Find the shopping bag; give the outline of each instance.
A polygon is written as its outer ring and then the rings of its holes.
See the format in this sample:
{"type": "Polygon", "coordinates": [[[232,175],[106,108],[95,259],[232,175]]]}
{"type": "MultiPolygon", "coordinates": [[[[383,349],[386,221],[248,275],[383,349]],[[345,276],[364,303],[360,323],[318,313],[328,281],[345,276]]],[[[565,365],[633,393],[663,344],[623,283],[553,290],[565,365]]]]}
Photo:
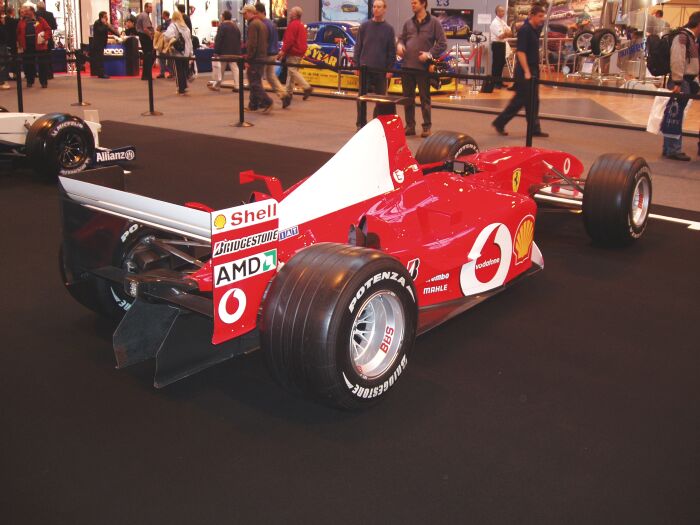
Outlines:
{"type": "Polygon", "coordinates": [[[662,122],[660,128],[660,130],[664,137],[676,139],[680,138],[682,134],[682,127],[683,121],[691,102],[689,99],[678,99],[674,97],[669,100],[666,106],[662,122]]]}
{"type": "MultiPolygon", "coordinates": [[[[649,116],[646,131],[655,134],[659,134],[667,104],[671,98],[656,96],[654,99],[649,116]]],[[[659,89],[660,92],[670,92],[670,90],[664,89],[659,89]]]]}

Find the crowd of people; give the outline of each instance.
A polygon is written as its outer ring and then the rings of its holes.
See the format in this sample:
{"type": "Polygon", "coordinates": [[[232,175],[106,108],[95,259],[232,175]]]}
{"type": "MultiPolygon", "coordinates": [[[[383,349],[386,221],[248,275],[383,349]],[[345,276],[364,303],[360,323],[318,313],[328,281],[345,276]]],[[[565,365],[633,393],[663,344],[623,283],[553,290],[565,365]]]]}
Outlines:
{"type": "MultiPolygon", "coordinates": [[[[43,0],[35,4],[28,2],[20,6],[19,17],[15,18],[16,10],[10,7],[0,18],[0,60],[6,61],[12,56],[21,56],[22,71],[25,77],[27,87],[31,88],[34,84],[37,77],[42,88],[47,88],[49,79],[53,78],[50,56],[50,50],[54,48],[53,31],[58,29],[54,15],[47,11],[43,0]]],[[[17,75],[21,73],[13,66],[8,63],[0,64],[0,89],[9,89],[8,79],[10,74],[17,75]]]]}
{"type": "MultiPolygon", "coordinates": [[[[240,12],[247,24],[247,39],[243,47],[242,32],[230,10],[222,11],[213,47],[212,79],[206,86],[213,91],[220,90],[226,69],[231,69],[234,90],[241,88],[238,62],[226,59],[245,52],[245,64],[250,92],[247,111],[269,112],[274,106],[273,98],[263,89],[263,78],[267,80],[282,109],[290,106],[295,85],[301,87],[305,101],[312,92],[312,88],[297,67],[307,51],[307,32],[302,20],[303,10],[296,5],[289,10],[289,21],[280,46],[278,27],[267,15],[265,5],[259,3],[244,5],[240,12]],[[283,61],[287,66],[286,84],[282,84],[277,75],[277,61],[283,61]]],[[[448,48],[445,33],[438,19],[428,12],[427,0],[410,0],[413,16],[404,23],[398,36],[385,18],[388,0],[373,0],[372,17],[359,27],[354,50],[354,64],[370,68],[364,79],[366,92],[385,94],[390,73],[381,70],[393,69],[397,56],[402,58],[400,75],[403,94],[408,100],[405,106],[405,131],[407,136],[416,135],[415,94],[417,90],[422,117],[421,138],[431,135],[431,101],[429,67],[448,48]]],[[[109,78],[104,69],[104,52],[110,35],[138,38],[143,59],[142,80],[151,80],[154,58],[158,58],[159,78],[175,79],[178,94],[187,95],[188,84],[195,78],[194,51],[199,45],[184,4],[178,4],[173,14],[163,10],[160,24],[153,26],[153,4],[146,2],[141,13],[125,19],[123,33],[109,24],[107,12],[101,11],[94,24],[91,48],[91,66],[93,75],[99,78],[109,78]]],[[[55,19],[40,0],[36,5],[30,2],[23,4],[17,19],[13,8],[9,8],[0,20],[0,61],[16,54],[23,57],[22,65],[27,87],[32,87],[37,76],[42,87],[46,88],[52,75],[49,51],[53,46],[52,32],[57,28],[55,19]]],[[[527,115],[534,114],[534,136],[548,137],[540,128],[538,83],[531,80],[539,76],[540,37],[545,21],[545,10],[541,3],[535,3],[517,33],[514,74],[513,98],[492,124],[498,134],[507,135],[506,125],[523,107],[527,115]]],[[[696,93],[700,92],[698,49],[700,34],[700,12],[694,12],[673,42],[671,50],[671,69],[668,86],[674,93],[696,93]]],[[[484,83],[483,92],[504,87],[501,78],[505,62],[506,40],[514,36],[505,18],[505,7],[498,5],[490,27],[492,59],[492,79],[484,83]]],[[[664,134],[663,157],[675,160],[690,160],[681,150],[681,137],[664,134]]],[[[0,67],[0,89],[9,89],[8,74],[20,74],[11,67],[0,67]]],[[[665,33],[669,28],[660,10],[650,17],[665,33]]],[[[364,124],[365,103],[359,102],[357,129],[364,124]]],[[[584,18],[576,24],[590,24],[590,17],[584,18]]]]}

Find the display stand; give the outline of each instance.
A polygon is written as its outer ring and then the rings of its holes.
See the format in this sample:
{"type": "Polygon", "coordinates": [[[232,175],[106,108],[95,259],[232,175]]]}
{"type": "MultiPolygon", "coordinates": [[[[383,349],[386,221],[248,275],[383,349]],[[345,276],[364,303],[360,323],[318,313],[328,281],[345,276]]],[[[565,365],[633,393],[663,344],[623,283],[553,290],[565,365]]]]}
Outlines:
{"type": "MultiPolygon", "coordinates": [[[[455,44],[452,48],[451,56],[450,61],[452,66],[454,70],[458,72],[458,65],[459,61],[457,57],[459,56],[459,44],[455,44]]],[[[449,95],[449,100],[462,100],[463,98],[460,93],[460,79],[455,79],[455,90],[453,94],[449,95]]]]}

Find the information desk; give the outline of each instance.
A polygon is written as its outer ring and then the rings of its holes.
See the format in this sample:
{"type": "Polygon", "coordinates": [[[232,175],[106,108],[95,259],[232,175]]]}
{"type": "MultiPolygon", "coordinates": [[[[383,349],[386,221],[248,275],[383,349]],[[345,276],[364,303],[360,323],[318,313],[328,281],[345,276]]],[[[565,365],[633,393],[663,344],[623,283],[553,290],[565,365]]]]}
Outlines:
{"type": "Polygon", "coordinates": [[[104,63],[105,73],[109,76],[135,76],[140,74],[139,65],[139,55],[138,38],[134,37],[129,37],[120,44],[108,44],[104,51],[104,63]]]}

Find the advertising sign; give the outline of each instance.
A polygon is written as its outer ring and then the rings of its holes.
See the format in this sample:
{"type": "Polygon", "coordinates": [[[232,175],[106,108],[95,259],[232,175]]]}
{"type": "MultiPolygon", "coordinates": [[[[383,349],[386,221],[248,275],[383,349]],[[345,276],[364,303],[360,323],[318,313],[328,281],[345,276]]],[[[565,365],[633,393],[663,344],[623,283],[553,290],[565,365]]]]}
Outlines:
{"type": "Polygon", "coordinates": [[[433,9],[431,11],[431,15],[434,16],[439,20],[448,39],[454,39],[467,38],[472,27],[473,29],[474,10],[470,9],[433,9]]]}
{"type": "Polygon", "coordinates": [[[326,22],[338,22],[342,21],[349,22],[362,22],[368,19],[370,14],[370,0],[321,0],[320,4],[321,17],[321,21],[326,22]]]}

